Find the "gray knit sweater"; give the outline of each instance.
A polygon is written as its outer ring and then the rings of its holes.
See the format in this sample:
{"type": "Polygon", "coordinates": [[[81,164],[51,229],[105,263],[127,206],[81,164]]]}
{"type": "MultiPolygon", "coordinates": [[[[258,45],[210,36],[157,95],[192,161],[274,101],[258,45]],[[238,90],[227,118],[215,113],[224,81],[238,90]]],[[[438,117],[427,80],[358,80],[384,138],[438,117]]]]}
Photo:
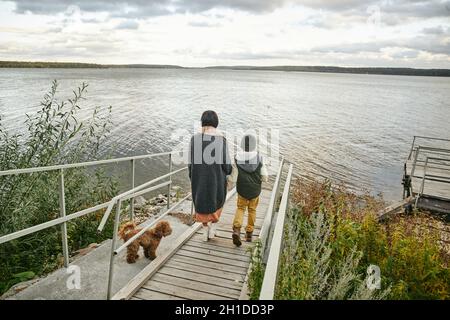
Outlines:
{"type": "Polygon", "coordinates": [[[202,214],[209,214],[214,212],[223,207],[226,198],[227,190],[227,183],[226,176],[231,174],[232,169],[231,162],[227,147],[226,140],[223,136],[218,135],[200,134],[194,135],[191,139],[189,153],[189,177],[191,181],[191,187],[195,209],[196,212],[202,214]]]}

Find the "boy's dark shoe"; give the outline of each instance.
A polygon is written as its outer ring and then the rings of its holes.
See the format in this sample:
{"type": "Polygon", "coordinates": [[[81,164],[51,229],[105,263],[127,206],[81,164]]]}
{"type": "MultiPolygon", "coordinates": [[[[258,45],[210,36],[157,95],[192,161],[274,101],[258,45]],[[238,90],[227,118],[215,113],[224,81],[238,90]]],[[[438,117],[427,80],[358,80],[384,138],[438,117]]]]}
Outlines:
{"type": "Polygon", "coordinates": [[[242,243],[240,237],[240,228],[238,228],[234,227],[233,230],[232,238],[233,240],[233,244],[239,247],[240,245],[241,247],[242,243]]]}
{"type": "Polygon", "coordinates": [[[251,232],[246,232],[246,241],[248,242],[252,242],[252,237],[253,233],[251,232]]]}

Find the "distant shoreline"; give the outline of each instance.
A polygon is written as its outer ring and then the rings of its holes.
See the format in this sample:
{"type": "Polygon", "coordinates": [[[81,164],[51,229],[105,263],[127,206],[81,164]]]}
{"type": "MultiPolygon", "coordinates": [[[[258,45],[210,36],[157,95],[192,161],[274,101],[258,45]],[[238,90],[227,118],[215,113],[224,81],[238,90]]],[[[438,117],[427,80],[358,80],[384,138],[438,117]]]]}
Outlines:
{"type": "Polygon", "coordinates": [[[231,70],[245,70],[268,71],[299,72],[341,73],[360,74],[392,75],[413,76],[423,76],[446,77],[450,77],[450,69],[427,69],[405,68],[373,67],[346,67],[324,66],[221,66],[199,67],[184,67],[176,65],[140,64],[121,64],[123,65],[109,64],[77,63],[63,62],[32,62],[10,61],[0,61],[0,68],[85,68],[100,69],[123,68],[138,68],[161,69],[208,69],[231,70]]]}

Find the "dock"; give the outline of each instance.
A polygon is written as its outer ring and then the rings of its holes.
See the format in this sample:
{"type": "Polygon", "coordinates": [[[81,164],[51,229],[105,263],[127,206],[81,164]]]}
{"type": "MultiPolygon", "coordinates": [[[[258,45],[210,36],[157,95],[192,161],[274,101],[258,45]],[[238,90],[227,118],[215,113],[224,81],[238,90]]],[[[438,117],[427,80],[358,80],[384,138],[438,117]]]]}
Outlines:
{"type": "Polygon", "coordinates": [[[431,137],[415,136],[413,140],[410,152],[404,166],[404,171],[403,184],[404,188],[403,197],[407,198],[411,196],[415,198],[415,205],[417,208],[445,214],[450,214],[450,139],[437,138],[431,137]]]}

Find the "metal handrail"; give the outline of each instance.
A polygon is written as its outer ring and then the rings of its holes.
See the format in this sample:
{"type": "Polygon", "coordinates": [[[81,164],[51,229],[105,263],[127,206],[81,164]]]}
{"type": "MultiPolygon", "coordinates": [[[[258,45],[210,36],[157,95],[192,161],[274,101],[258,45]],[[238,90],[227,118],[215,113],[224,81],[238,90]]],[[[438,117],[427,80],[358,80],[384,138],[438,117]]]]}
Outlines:
{"type": "MultiPolygon", "coordinates": [[[[419,199],[424,193],[425,181],[428,175],[426,173],[428,166],[429,160],[433,160],[444,161],[450,162],[450,159],[441,158],[433,157],[426,157],[425,164],[424,164],[422,180],[420,190],[418,195],[416,198],[415,203],[415,207],[417,207],[419,199]]],[[[435,180],[433,181],[438,181],[436,180],[435,180]]]]}
{"type": "MultiPolygon", "coordinates": [[[[81,217],[105,208],[112,208],[116,202],[114,198],[104,203],[67,215],[66,212],[64,182],[64,169],[77,168],[131,161],[131,181],[132,189],[122,194],[127,196],[125,200],[131,199],[130,212],[130,218],[133,218],[134,204],[134,197],[164,186],[168,186],[168,191],[170,195],[172,181],[165,182],[156,187],[149,188],[145,190],[139,190],[156,182],[173,175],[187,168],[187,167],[172,172],[172,155],[184,151],[182,150],[175,150],[175,151],[127,157],[68,164],[30,168],[8,170],[0,171],[0,176],[16,175],[59,170],[59,205],[60,213],[58,218],[27,228],[4,235],[0,236],[0,244],[8,242],[30,234],[56,226],[61,226],[62,245],[64,261],[64,266],[68,268],[69,262],[69,253],[67,231],[66,223],[71,220],[81,217]],[[134,187],[135,169],[135,160],[148,159],[165,155],[169,155],[169,173],[161,177],[152,180],[136,188],[134,187]]],[[[107,217],[104,216],[101,225],[103,229],[107,217]]]]}
{"type": "MultiPolygon", "coordinates": [[[[439,148],[429,147],[417,146],[415,149],[414,158],[410,175],[412,178],[414,175],[414,174],[416,167],[418,161],[419,163],[418,157],[422,150],[425,152],[439,154],[443,154],[445,155],[450,154],[450,150],[449,149],[445,149],[439,148]]],[[[410,159],[410,158],[411,157],[407,158],[410,159]]]]}
{"type": "Polygon", "coordinates": [[[444,154],[448,154],[450,153],[450,149],[439,148],[423,146],[418,145],[414,150],[418,150],[419,148],[422,150],[428,152],[426,153],[444,154]]]}
{"type": "Polygon", "coordinates": [[[292,176],[293,164],[290,164],[284,187],[281,201],[274,230],[273,239],[271,244],[270,251],[264,276],[259,299],[262,300],[272,300],[274,297],[278,272],[278,269],[282,245],[284,229],[284,223],[287,210],[288,212],[290,187],[292,176]]]}
{"type": "Polygon", "coordinates": [[[410,151],[408,158],[409,161],[411,158],[412,153],[415,145],[416,138],[421,139],[427,140],[442,141],[450,142],[450,139],[439,138],[433,137],[421,136],[415,135],[413,138],[413,140],[410,151]]]}
{"type": "Polygon", "coordinates": [[[24,229],[8,234],[4,235],[0,237],[0,244],[8,242],[30,234],[59,225],[60,225],[69,221],[97,211],[107,207],[109,205],[109,201],[104,203],[88,208],[66,216],[54,219],[50,221],[24,229]]]}
{"type": "Polygon", "coordinates": [[[111,200],[107,209],[105,212],[98,228],[98,230],[100,233],[103,229],[112,210],[114,206],[119,200],[122,201],[122,197],[123,198],[137,192],[146,187],[166,178],[170,177],[175,174],[187,169],[188,167],[187,166],[171,172],[167,174],[158,177],[140,185],[139,186],[122,193],[116,196],[112,199],[111,200]]]}
{"type": "Polygon", "coordinates": [[[268,208],[261,229],[259,236],[261,243],[261,255],[264,255],[265,248],[267,244],[267,241],[272,220],[273,215],[275,211],[276,200],[278,195],[281,178],[282,171],[284,163],[284,158],[282,158],[279,167],[272,192],[268,208]]]}
{"type": "Polygon", "coordinates": [[[174,151],[164,152],[160,153],[148,154],[143,155],[109,159],[92,161],[77,163],[65,164],[48,166],[28,168],[19,169],[15,169],[0,171],[0,176],[11,175],[40,172],[61,170],[62,169],[67,169],[92,166],[123,162],[128,161],[133,161],[153,158],[159,156],[170,155],[182,152],[183,150],[176,150],[174,151]]]}

